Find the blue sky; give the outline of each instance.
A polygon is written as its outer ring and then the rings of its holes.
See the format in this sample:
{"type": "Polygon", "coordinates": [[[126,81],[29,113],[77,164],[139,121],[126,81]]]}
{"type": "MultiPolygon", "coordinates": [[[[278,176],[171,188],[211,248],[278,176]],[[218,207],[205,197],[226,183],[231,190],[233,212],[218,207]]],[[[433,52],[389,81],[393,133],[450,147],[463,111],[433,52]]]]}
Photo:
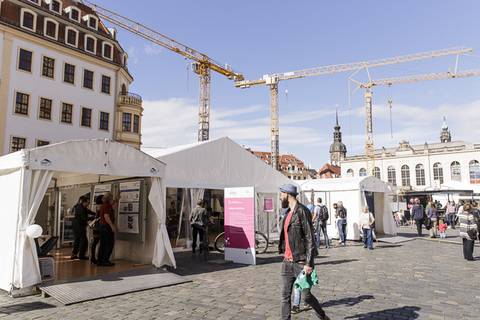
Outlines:
{"type": "MultiPolygon", "coordinates": [[[[207,54],[216,61],[227,63],[250,79],[260,78],[263,74],[301,69],[310,67],[367,60],[458,46],[472,47],[476,51],[474,55],[460,58],[460,68],[480,68],[480,18],[480,1],[470,0],[445,1],[433,0],[407,0],[284,1],[262,0],[227,1],[213,0],[138,1],[96,0],[96,3],[128,16],[207,54]]],[[[404,138],[412,143],[438,142],[442,118],[446,115],[454,139],[475,142],[480,131],[477,123],[480,119],[480,78],[442,80],[374,89],[374,139],[376,147],[397,145],[404,138]],[[385,105],[389,97],[393,100],[393,139],[390,135],[388,111],[385,105]]],[[[280,84],[280,146],[282,153],[293,153],[316,169],[329,160],[328,147],[332,140],[335,110],[339,109],[342,130],[349,154],[363,153],[365,135],[362,91],[358,91],[351,95],[351,104],[348,103],[348,73],[328,76],[288,81],[280,84]]],[[[120,29],[119,39],[130,55],[129,69],[136,79],[131,89],[144,97],[143,141],[145,147],[162,147],[196,142],[198,103],[198,80],[189,68],[189,62],[165,49],[157,47],[120,29]]],[[[267,87],[236,89],[231,81],[219,75],[212,75],[212,105],[211,138],[228,135],[240,144],[259,150],[269,150],[269,99],[267,87]]],[[[454,64],[454,56],[440,59],[380,68],[371,71],[373,78],[388,77],[450,70],[454,64]]],[[[365,79],[365,74],[358,74],[357,79],[365,79]]]]}

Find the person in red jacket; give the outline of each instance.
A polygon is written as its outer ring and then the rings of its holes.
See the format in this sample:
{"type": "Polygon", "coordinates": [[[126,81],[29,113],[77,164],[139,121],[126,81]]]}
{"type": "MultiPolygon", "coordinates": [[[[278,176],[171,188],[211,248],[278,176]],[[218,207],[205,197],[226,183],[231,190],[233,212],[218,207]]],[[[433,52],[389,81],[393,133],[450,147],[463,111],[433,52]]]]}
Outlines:
{"type": "Polygon", "coordinates": [[[443,219],[440,219],[439,226],[438,224],[439,234],[441,239],[445,239],[446,237],[447,224],[445,223],[443,219]]]}

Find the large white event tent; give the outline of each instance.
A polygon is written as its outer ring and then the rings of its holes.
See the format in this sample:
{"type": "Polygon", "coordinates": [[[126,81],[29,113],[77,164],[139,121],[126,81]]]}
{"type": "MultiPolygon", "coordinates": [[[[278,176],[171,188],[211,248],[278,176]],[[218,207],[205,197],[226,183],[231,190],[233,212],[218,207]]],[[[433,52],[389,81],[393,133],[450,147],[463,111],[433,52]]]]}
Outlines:
{"type": "Polygon", "coordinates": [[[338,230],[335,223],[333,204],[341,200],[344,206],[347,210],[347,239],[352,240],[360,240],[360,233],[358,225],[359,218],[359,214],[367,204],[375,216],[375,230],[377,234],[396,235],[396,229],[391,208],[391,196],[392,192],[388,184],[374,177],[370,176],[368,177],[340,178],[336,179],[325,179],[307,180],[299,182],[303,197],[303,201],[310,203],[313,199],[322,198],[324,204],[326,204],[329,211],[329,218],[327,229],[329,236],[334,237],[338,237],[338,230]]]}
{"type": "Polygon", "coordinates": [[[92,140],[69,141],[32,149],[27,149],[0,157],[0,203],[2,203],[2,222],[0,228],[0,289],[10,291],[15,288],[21,289],[40,283],[41,278],[34,240],[27,236],[27,228],[33,224],[41,202],[48,188],[75,185],[135,177],[150,177],[150,192],[148,198],[156,219],[156,230],[152,238],[153,245],[152,264],[158,267],[165,265],[176,266],[165,225],[165,190],[163,182],[165,171],[165,164],[132,147],[107,140],[92,140]]]}

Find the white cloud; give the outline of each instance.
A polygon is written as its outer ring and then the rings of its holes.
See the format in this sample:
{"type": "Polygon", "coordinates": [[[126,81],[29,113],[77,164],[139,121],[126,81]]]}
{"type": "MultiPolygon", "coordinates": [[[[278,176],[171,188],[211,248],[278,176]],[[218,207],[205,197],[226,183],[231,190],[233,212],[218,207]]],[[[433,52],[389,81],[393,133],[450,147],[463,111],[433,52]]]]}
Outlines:
{"type": "Polygon", "coordinates": [[[129,63],[137,64],[139,62],[139,58],[138,57],[136,48],[132,46],[128,47],[127,51],[129,63]]]}
{"type": "Polygon", "coordinates": [[[156,56],[161,54],[163,50],[162,49],[159,45],[151,44],[148,44],[144,45],[144,53],[148,56],[156,56]]]}

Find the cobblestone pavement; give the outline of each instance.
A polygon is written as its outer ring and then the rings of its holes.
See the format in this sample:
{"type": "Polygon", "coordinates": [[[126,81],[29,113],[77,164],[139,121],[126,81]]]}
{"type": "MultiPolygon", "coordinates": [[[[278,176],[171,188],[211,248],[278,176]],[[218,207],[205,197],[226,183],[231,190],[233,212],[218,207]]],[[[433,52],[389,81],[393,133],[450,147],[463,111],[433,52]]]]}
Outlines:
{"type": "MultiPolygon", "coordinates": [[[[322,283],[312,291],[324,306],[327,313],[334,319],[480,319],[480,258],[473,262],[463,261],[461,245],[419,240],[414,240],[397,245],[378,244],[374,251],[367,251],[357,244],[326,250],[322,249],[316,263],[322,283]]],[[[281,264],[279,256],[272,254],[260,259],[260,265],[244,267],[232,264],[221,264],[214,255],[212,262],[204,263],[198,258],[186,257],[180,259],[178,273],[190,275],[194,282],[175,286],[140,292],[69,306],[61,306],[52,298],[31,297],[12,299],[3,294],[0,295],[0,319],[7,319],[217,319],[279,319],[279,304],[280,288],[279,273],[281,264]]],[[[293,316],[293,319],[316,319],[310,310],[293,316]]],[[[480,250],[476,248],[476,255],[480,255],[480,250]]]]}

